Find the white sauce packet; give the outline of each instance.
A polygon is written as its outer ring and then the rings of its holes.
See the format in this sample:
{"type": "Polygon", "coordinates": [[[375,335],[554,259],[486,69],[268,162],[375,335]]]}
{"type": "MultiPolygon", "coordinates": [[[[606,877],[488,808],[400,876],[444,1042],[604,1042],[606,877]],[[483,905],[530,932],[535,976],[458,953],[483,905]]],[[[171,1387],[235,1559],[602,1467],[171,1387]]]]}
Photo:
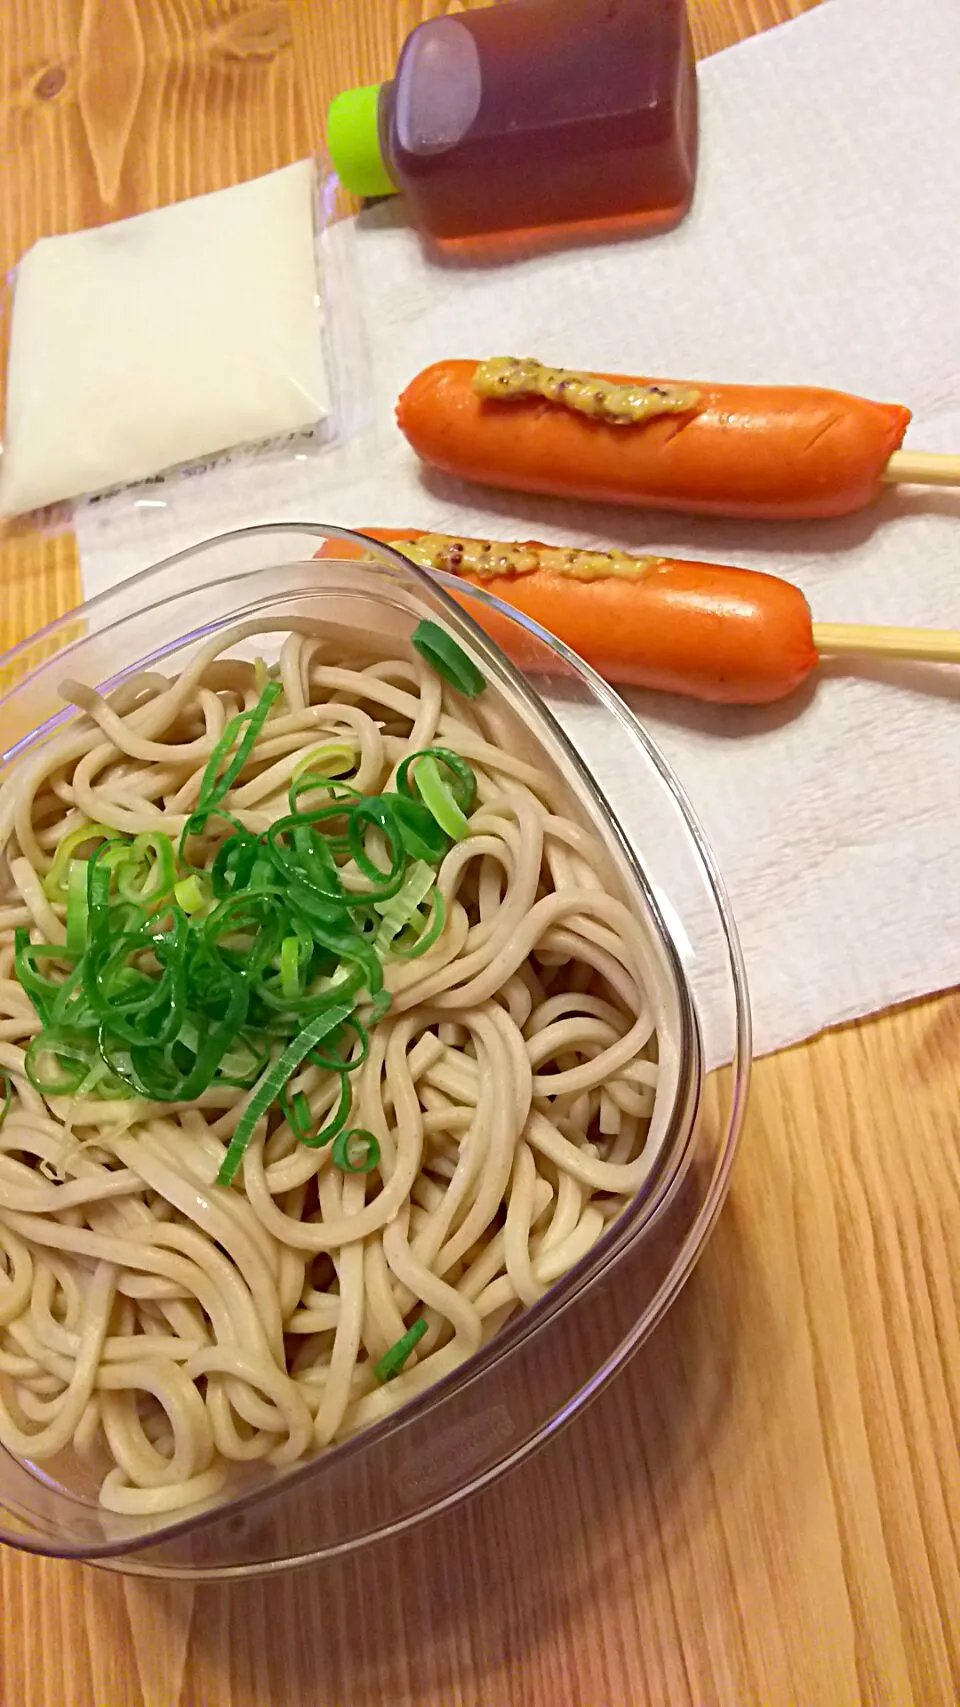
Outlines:
{"type": "Polygon", "coordinates": [[[38,241],[17,266],[7,378],[5,436],[0,474],[0,516],[6,517],[152,475],[183,462],[314,425],[326,417],[332,405],[316,244],[314,163],[308,159],[251,181],[106,226],[38,241]]]}

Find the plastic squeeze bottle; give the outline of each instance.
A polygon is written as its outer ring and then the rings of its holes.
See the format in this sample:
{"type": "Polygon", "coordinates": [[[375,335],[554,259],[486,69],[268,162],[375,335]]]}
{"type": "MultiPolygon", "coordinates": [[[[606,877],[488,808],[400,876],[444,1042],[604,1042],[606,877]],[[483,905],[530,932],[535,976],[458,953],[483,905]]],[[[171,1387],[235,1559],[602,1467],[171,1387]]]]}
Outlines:
{"type": "Polygon", "coordinates": [[[664,229],[682,218],[692,199],[696,159],[697,117],[696,72],[683,0],[509,0],[502,4],[427,21],[409,35],[390,83],[345,91],[330,104],[327,141],[337,174],[347,191],[369,198],[403,191],[415,222],[440,243],[458,247],[492,234],[549,230],[587,235],[632,227],[664,229]]]}

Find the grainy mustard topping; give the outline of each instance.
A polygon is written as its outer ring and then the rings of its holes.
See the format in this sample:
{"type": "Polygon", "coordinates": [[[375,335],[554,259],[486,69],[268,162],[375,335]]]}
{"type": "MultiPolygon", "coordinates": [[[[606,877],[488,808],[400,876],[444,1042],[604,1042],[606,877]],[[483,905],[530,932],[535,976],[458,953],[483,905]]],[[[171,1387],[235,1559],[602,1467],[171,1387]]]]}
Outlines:
{"type": "Polygon", "coordinates": [[[429,533],[411,542],[394,542],[394,548],[423,568],[480,579],[531,574],[539,570],[585,582],[616,578],[639,580],[664,560],[658,557],[634,557],[617,550],[607,552],[463,538],[429,533]]]}
{"type": "Polygon", "coordinates": [[[546,366],[533,358],[496,357],[478,364],[473,379],[473,388],[478,395],[489,400],[510,401],[537,397],[614,426],[634,426],[656,416],[689,411],[700,399],[700,392],[688,386],[636,382],[618,383],[593,374],[546,366]]]}

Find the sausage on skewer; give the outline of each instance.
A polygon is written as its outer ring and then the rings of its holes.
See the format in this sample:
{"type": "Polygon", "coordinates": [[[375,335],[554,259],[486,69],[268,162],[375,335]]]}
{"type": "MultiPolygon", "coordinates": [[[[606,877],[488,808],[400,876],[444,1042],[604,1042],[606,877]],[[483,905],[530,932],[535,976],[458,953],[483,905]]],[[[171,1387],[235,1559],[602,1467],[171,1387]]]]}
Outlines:
{"type": "MultiPolygon", "coordinates": [[[[778,519],[840,516],[869,504],[897,470],[891,459],[898,450],[911,417],[907,408],[817,388],[702,384],[581,374],[500,358],[482,363],[464,360],[438,362],[420,373],[401,395],[396,409],[399,426],[420,458],[448,473],[481,484],[600,502],[737,517],[778,519]]],[[[902,476],[922,481],[922,472],[902,476]]]]}
{"type": "MultiPolygon", "coordinates": [[[[536,542],[504,543],[396,529],[367,529],[368,537],[388,543],[422,568],[450,573],[488,591],[542,625],[612,682],[641,686],[720,703],[758,704],[784,699],[801,685],[824,655],[863,654],[948,662],[960,662],[960,634],[947,631],[815,624],[805,597],[794,585],[776,576],[741,568],[672,559],[552,547],[536,542]]],[[[346,558],[362,555],[362,548],[331,539],[319,555],[346,558]]],[[[500,641],[510,644],[497,623],[472,601],[468,609],[500,641]]]]}

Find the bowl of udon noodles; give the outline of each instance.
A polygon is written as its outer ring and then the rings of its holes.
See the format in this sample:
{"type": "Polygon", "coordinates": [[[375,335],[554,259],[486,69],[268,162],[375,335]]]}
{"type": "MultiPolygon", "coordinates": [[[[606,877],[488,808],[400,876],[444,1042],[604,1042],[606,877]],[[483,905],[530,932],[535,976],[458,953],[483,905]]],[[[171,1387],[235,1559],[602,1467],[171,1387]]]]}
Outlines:
{"type": "Polygon", "coordinates": [[[524,1459],[575,1415],[650,1333],[690,1273],[723,1204],[743,1111],[751,1055],[748,1005],[736,929],[706,841],[670,768],[622,700],[552,637],[478,589],[421,571],[392,550],[338,528],[293,524],[246,529],[184,552],[84,605],[0,659],[0,1536],[18,1547],[160,1576],[231,1576],[344,1554],[447,1508],[524,1459]]]}

